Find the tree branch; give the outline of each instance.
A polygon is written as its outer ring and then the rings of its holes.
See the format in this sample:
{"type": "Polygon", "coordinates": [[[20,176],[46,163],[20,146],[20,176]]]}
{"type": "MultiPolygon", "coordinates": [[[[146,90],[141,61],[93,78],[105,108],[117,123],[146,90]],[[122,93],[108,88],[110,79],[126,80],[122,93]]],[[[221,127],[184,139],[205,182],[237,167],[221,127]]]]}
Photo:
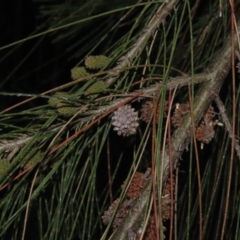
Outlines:
{"type": "Polygon", "coordinates": [[[131,65],[131,63],[136,56],[140,53],[147,43],[149,39],[158,28],[161,22],[163,22],[167,16],[176,5],[179,1],[180,0],[169,0],[171,1],[166,1],[166,3],[161,4],[154,16],[149,23],[141,35],[132,47],[127,53],[118,60],[118,62],[117,66],[113,69],[115,71],[111,73],[110,72],[110,77],[105,82],[109,85],[113,83],[115,81],[116,77],[122,70],[131,65]]]}
{"type": "MultiPolygon", "coordinates": [[[[110,102],[108,105],[102,106],[102,105],[98,107],[99,108],[93,110],[89,110],[84,113],[81,114],[90,116],[83,119],[81,119],[81,121],[86,122],[90,121],[113,108],[119,104],[130,99],[134,95],[137,93],[141,93],[141,96],[138,98],[142,98],[142,96],[146,97],[150,97],[155,96],[160,89],[163,85],[162,81],[149,87],[143,88],[134,92],[126,93],[123,98],[119,98],[110,102]]],[[[170,78],[166,84],[164,84],[167,90],[171,90],[175,88],[176,87],[180,87],[185,86],[191,84],[196,84],[208,81],[211,79],[211,74],[205,73],[199,73],[201,74],[197,74],[193,77],[189,76],[177,76],[179,77],[170,78]]],[[[109,96],[110,99],[114,96],[109,96]]]]}
{"type": "MultiPolygon", "coordinates": [[[[226,110],[222,102],[219,97],[220,96],[216,96],[215,100],[214,98],[215,103],[216,103],[221,115],[222,119],[227,130],[230,138],[232,138],[236,136],[232,136],[232,128],[230,122],[226,113],[226,110]]],[[[240,160],[240,151],[239,140],[235,138],[234,142],[235,146],[235,149],[238,157],[240,160]]]]}
{"type": "MultiPolygon", "coordinates": [[[[211,104],[211,103],[215,98],[216,94],[218,94],[225,79],[231,67],[231,53],[232,55],[231,35],[226,38],[224,46],[222,48],[211,62],[209,68],[205,71],[211,78],[211,80],[203,83],[197,93],[193,101],[193,119],[191,119],[191,112],[187,115],[179,128],[175,130],[172,137],[171,148],[172,154],[171,152],[173,164],[176,165],[180,157],[184,150],[189,145],[191,134],[192,125],[192,121],[196,127],[204,114],[211,104]]],[[[166,151],[164,161],[164,182],[167,180],[169,172],[169,159],[168,154],[166,151]]],[[[234,44],[237,45],[237,38],[235,34],[234,44]]],[[[240,30],[240,23],[238,20],[238,30],[240,30]]]]}
{"type": "MultiPolygon", "coordinates": [[[[226,40],[225,39],[225,44],[212,61],[208,69],[203,73],[210,78],[210,80],[202,84],[195,97],[193,100],[193,106],[192,110],[193,120],[190,113],[186,116],[181,124],[174,132],[171,139],[171,160],[174,166],[176,166],[183,152],[189,145],[190,139],[192,132],[192,123],[196,126],[204,115],[204,114],[211,104],[211,103],[215,98],[216,94],[218,94],[223,83],[231,67],[231,57],[232,51],[231,40],[231,36],[230,34],[226,40]]],[[[123,239],[127,239],[127,232],[126,230],[134,224],[133,220],[134,221],[138,222],[140,215],[135,215],[139,217],[134,217],[130,214],[126,216],[126,217],[121,227],[116,230],[112,239],[117,240],[123,239]]],[[[165,184],[168,178],[169,174],[169,170],[170,162],[168,148],[166,148],[162,161],[163,171],[163,184],[165,184]]],[[[141,205],[141,211],[146,208],[147,204],[146,198],[140,199],[139,197],[136,201],[136,206],[141,205]],[[140,204],[139,201],[143,202],[140,204]]],[[[142,192],[144,195],[147,191],[147,189],[151,182],[150,178],[148,182],[142,192]]],[[[237,45],[237,38],[235,34],[234,44],[237,45]]],[[[238,20],[238,29],[240,32],[240,23],[238,20]]]]}
{"type": "MultiPolygon", "coordinates": [[[[151,176],[147,181],[147,182],[141,193],[139,195],[134,202],[133,206],[129,212],[122,225],[118,227],[116,231],[113,234],[110,239],[113,240],[125,240],[129,239],[129,234],[133,235],[132,230],[135,229],[137,230],[141,228],[141,226],[144,221],[144,217],[147,209],[146,209],[149,202],[150,193],[151,189],[151,178],[152,180],[151,176]]],[[[137,232],[136,230],[135,235],[137,232]]]]}

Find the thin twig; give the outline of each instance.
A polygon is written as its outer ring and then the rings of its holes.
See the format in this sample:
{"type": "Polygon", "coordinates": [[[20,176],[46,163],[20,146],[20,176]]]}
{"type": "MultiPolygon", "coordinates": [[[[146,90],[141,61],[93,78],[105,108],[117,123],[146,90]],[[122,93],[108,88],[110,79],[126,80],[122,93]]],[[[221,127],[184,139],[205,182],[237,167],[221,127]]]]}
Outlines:
{"type": "Polygon", "coordinates": [[[147,43],[149,39],[154,33],[159,26],[161,22],[163,22],[167,16],[176,5],[179,1],[180,0],[172,0],[162,4],[161,5],[156,12],[154,16],[149,23],[141,35],[132,47],[127,53],[118,60],[118,64],[117,65],[114,69],[115,70],[106,81],[107,84],[112,84],[115,80],[117,75],[124,69],[129,66],[135,57],[137,57],[147,43]]]}
{"type": "MultiPolygon", "coordinates": [[[[93,110],[89,110],[81,115],[88,115],[89,117],[81,119],[82,122],[89,122],[89,121],[94,119],[104,113],[108,111],[112,108],[116,106],[120,103],[129,99],[134,95],[137,93],[141,93],[141,96],[137,99],[142,98],[151,97],[156,95],[157,93],[161,88],[163,86],[168,90],[172,90],[178,87],[178,88],[184,86],[191,84],[198,84],[204,82],[210,81],[212,77],[211,73],[199,73],[201,74],[196,74],[193,79],[191,76],[181,76],[168,79],[170,80],[164,86],[162,82],[160,82],[149,87],[143,88],[134,92],[129,92],[131,93],[124,94],[124,98],[119,98],[110,102],[108,102],[108,105],[103,106],[99,106],[99,107],[93,110]]],[[[111,98],[113,97],[111,94],[111,98]]]]}
{"type": "Polygon", "coordinates": [[[223,124],[224,122],[225,127],[228,132],[230,138],[235,138],[234,145],[236,152],[237,155],[240,160],[240,150],[239,141],[236,137],[231,134],[233,134],[231,124],[226,113],[226,110],[222,102],[219,97],[220,96],[216,96],[216,98],[214,100],[219,110],[220,114],[222,118],[223,124]]]}
{"type": "Polygon", "coordinates": [[[108,136],[107,143],[107,158],[108,172],[108,176],[109,190],[109,194],[111,205],[113,202],[113,198],[112,187],[112,183],[111,168],[110,153],[110,141],[108,136]]]}
{"type": "MultiPolygon", "coordinates": [[[[235,29],[234,23],[235,17],[235,13],[234,1],[228,1],[230,2],[231,10],[231,31],[232,37],[231,41],[232,47],[231,45],[232,53],[231,57],[232,71],[232,99],[233,103],[232,108],[233,106],[232,117],[232,136],[233,136],[235,132],[236,122],[236,118],[235,120],[236,114],[236,87],[235,80],[236,82],[235,73],[235,68],[234,70],[235,64],[235,56],[234,52],[235,52],[234,36],[239,34],[234,31],[235,29]]],[[[227,220],[227,216],[229,208],[229,199],[232,182],[233,161],[234,159],[234,152],[235,138],[233,137],[231,142],[231,152],[229,166],[229,172],[227,185],[226,198],[225,206],[224,210],[224,214],[221,232],[221,240],[225,239],[225,231],[227,220]]]]}

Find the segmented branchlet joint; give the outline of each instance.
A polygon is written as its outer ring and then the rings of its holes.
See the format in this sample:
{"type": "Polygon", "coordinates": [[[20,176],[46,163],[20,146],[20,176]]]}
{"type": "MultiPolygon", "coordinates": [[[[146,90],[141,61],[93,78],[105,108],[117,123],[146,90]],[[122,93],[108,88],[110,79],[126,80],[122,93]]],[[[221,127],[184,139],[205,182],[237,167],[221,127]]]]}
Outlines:
{"type": "Polygon", "coordinates": [[[116,110],[113,115],[112,118],[112,125],[114,126],[113,130],[116,131],[119,136],[127,136],[136,134],[137,127],[139,126],[138,120],[139,121],[138,115],[138,111],[137,113],[134,108],[133,108],[129,105],[124,105],[116,110]]]}

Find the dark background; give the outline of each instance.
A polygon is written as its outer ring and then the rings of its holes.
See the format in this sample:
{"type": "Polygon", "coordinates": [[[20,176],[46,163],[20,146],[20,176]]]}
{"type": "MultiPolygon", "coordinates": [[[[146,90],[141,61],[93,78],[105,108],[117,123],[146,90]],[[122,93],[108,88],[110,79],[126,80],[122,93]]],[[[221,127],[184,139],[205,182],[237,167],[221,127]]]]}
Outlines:
{"type": "MultiPolygon", "coordinates": [[[[22,40],[21,42],[13,46],[0,50],[0,92],[27,93],[40,93],[71,81],[70,74],[70,69],[82,62],[92,49],[94,49],[94,54],[103,54],[104,52],[114,40],[119,38],[123,32],[128,30],[128,23],[122,26],[118,26],[114,30],[109,31],[116,22],[123,16],[125,12],[119,12],[95,19],[86,21],[82,23],[36,37],[30,40],[24,41],[25,38],[29,37],[59,26],[88,18],[97,14],[124,6],[135,4],[135,0],[122,1],[117,0],[109,1],[79,1],[70,1],[56,0],[42,1],[26,0],[8,1],[1,1],[0,14],[1,29],[0,48],[9,44],[22,40]],[[99,41],[104,32],[107,37],[103,40],[99,41]],[[96,47],[96,38],[99,43],[96,47]]],[[[1,104],[0,110],[4,109],[26,98],[0,96],[1,104]]],[[[14,111],[34,106],[39,103],[45,103],[38,99],[16,109],[14,111]]]]}
{"type": "MultiPolygon", "coordinates": [[[[67,53],[61,50],[59,44],[51,44],[52,38],[49,34],[42,37],[35,38],[0,51],[0,66],[1,64],[0,80],[1,92],[28,93],[40,93],[57,86],[65,82],[69,81],[70,76],[69,71],[71,64],[66,58],[67,53]]],[[[7,45],[25,38],[33,34],[43,21],[45,20],[38,18],[40,4],[29,0],[21,1],[23,0],[12,1],[4,1],[4,6],[1,10],[1,30],[0,47],[7,45]]],[[[1,110],[25,99],[15,97],[1,96],[1,110]]],[[[33,106],[36,102],[32,102],[20,108],[26,108],[26,106],[33,106]]]]}

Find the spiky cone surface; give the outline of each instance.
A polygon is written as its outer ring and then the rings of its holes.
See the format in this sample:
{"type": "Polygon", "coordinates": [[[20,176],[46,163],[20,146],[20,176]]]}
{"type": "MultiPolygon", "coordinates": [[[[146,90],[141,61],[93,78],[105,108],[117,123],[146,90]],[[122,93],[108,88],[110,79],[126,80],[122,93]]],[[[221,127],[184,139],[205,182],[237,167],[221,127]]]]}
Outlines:
{"type": "Polygon", "coordinates": [[[190,113],[190,109],[189,104],[181,104],[177,103],[173,114],[172,118],[171,118],[173,126],[175,127],[179,127],[182,121],[182,119],[189,111],[190,113]]]}
{"type": "Polygon", "coordinates": [[[203,122],[202,120],[201,122],[197,129],[195,134],[196,140],[201,142],[205,144],[207,144],[211,141],[215,134],[215,131],[212,124],[205,124],[204,120],[203,122]]]}
{"type": "Polygon", "coordinates": [[[59,103],[57,106],[57,111],[59,114],[60,115],[65,117],[69,117],[72,116],[79,111],[79,107],[71,106],[68,105],[64,103],[59,103]]]}
{"type": "Polygon", "coordinates": [[[210,123],[212,120],[213,122],[213,118],[217,115],[216,114],[213,107],[211,106],[210,106],[207,111],[204,117],[204,119],[205,119],[210,123]]]}
{"type": "Polygon", "coordinates": [[[149,218],[147,227],[145,232],[144,237],[143,239],[146,240],[153,240],[157,239],[156,233],[157,229],[156,230],[156,225],[155,221],[154,216],[150,216],[149,218]]]}
{"type": "MultiPolygon", "coordinates": [[[[131,208],[134,201],[134,199],[139,193],[141,188],[143,188],[146,183],[146,181],[149,177],[151,173],[151,168],[148,168],[144,174],[139,172],[136,172],[131,183],[129,188],[127,192],[125,200],[121,203],[116,213],[112,226],[113,230],[115,230],[119,227],[131,208]]],[[[119,202],[119,199],[117,199],[110,205],[109,209],[105,211],[103,216],[102,217],[103,222],[104,224],[108,224],[111,220],[113,216],[117,206],[119,202]]],[[[122,186],[123,187],[125,186],[125,182],[122,186]]]]}
{"type": "MultiPolygon", "coordinates": [[[[162,217],[163,221],[170,219],[171,213],[171,183],[170,179],[169,179],[163,190],[162,195],[161,201],[161,205],[162,217]]],[[[172,191],[174,192],[175,182],[175,178],[173,178],[173,187],[172,191]]]]}
{"type": "Polygon", "coordinates": [[[70,94],[67,92],[57,92],[50,98],[49,98],[48,102],[51,107],[55,107],[61,102],[65,99],[63,98],[67,99],[73,95],[71,94],[70,94]],[[61,99],[62,98],[64,99],[61,99]]]}
{"type": "Polygon", "coordinates": [[[85,60],[85,64],[86,68],[93,70],[96,70],[104,68],[108,66],[108,65],[111,61],[111,59],[110,58],[103,55],[100,55],[96,56],[88,56],[85,60]]]}
{"type": "Polygon", "coordinates": [[[71,70],[71,76],[72,80],[77,80],[77,79],[86,77],[90,75],[87,71],[85,67],[76,67],[72,69],[71,70]]]}
{"type": "Polygon", "coordinates": [[[139,126],[138,120],[138,112],[135,112],[135,110],[133,107],[132,109],[130,105],[124,105],[116,110],[113,115],[112,118],[112,125],[114,126],[113,130],[116,131],[119,136],[127,136],[136,134],[137,127],[139,126]]]}
{"type": "Polygon", "coordinates": [[[214,108],[211,106],[210,106],[207,111],[203,118],[203,119],[200,123],[195,133],[196,140],[199,141],[204,144],[208,144],[213,138],[215,134],[214,125],[213,117],[214,118],[216,114],[214,111],[214,108]]]}
{"type": "Polygon", "coordinates": [[[104,92],[107,88],[107,84],[105,82],[101,81],[98,81],[94,83],[85,91],[85,95],[88,95],[98,93],[104,92]]]}
{"type": "MultiPolygon", "coordinates": [[[[140,192],[144,187],[146,183],[146,179],[144,174],[139,172],[136,172],[134,175],[129,187],[126,194],[129,198],[136,198],[140,192]]],[[[124,184],[125,186],[125,183],[124,184]]]]}
{"type": "MultiPolygon", "coordinates": [[[[116,230],[121,224],[123,220],[128,213],[128,209],[127,204],[124,204],[124,201],[119,207],[115,216],[112,226],[113,230],[116,230]]],[[[103,216],[102,217],[103,223],[106,225],[110,222],[113,216],[119,201],[119,199],[116,199],[111,205],[108,210],[105,211],[103,216]]]]}
{"type": "Polygon", "coordinates": [[[113,215],[117,205],[119,201],[119,199],[117,199],[109,206],[108,210],[104,211],[104,215],[102,217],[103,223],[106,225],[109,223],[113,215]]]}
{"type": "MultiPolygon", "coordinates": [[[[146,101],[142,106],[140,112],[141,112],[140,117],[140,118],[142,121],[147,122],[151,121],[151,117],[153,116],[154,107],[154,103],[151,101],[146,101]]],[[[166,114],[168,110],[168,103],[169,102],[165,101],[164,106],[164,117],[165,117],[168,115],[166,114]]],[[[156,117],[156,121],[158,122],[160,111],[161,104],[158,104],[157,109],[156,117]]]]}
{"type": "Polygon", "coordinates": [[[8,160],[4,159],[0,159],[0,178],[8,171],[11,166],[11,164],[8,160]]]}

